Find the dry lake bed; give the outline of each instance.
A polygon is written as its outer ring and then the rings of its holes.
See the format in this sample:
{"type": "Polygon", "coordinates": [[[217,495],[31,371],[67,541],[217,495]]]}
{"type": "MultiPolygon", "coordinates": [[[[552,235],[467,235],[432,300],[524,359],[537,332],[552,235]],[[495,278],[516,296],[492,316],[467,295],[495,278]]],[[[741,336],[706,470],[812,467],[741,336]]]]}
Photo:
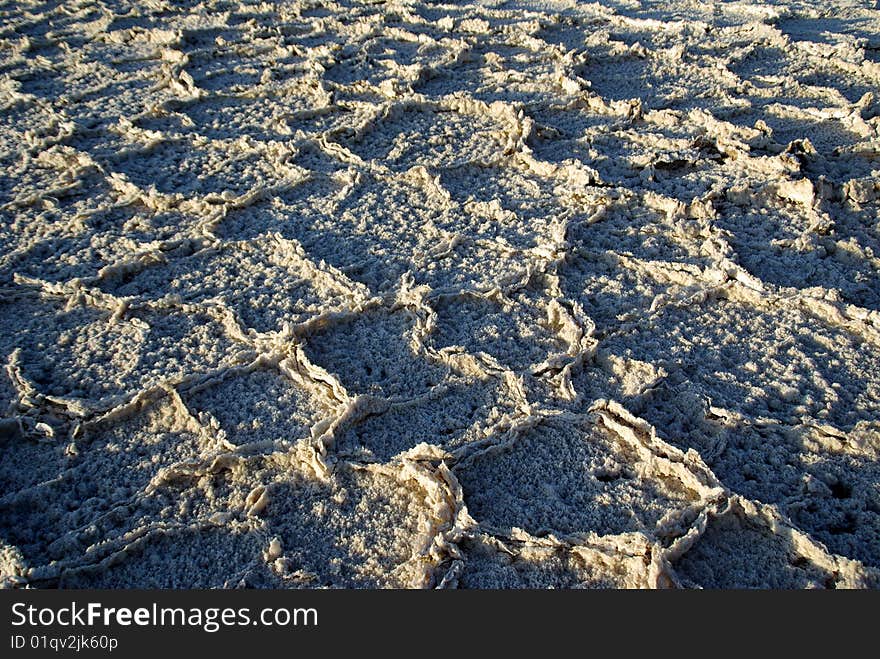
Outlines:
{"type": "Polygon", "coordinates": [[[9,588],[382,587],[537,588],[875,588],[880,587],[880,8],[873,2],[604,1],[600,2],[189,2],[0,2],[0,585],[9,588]]]}

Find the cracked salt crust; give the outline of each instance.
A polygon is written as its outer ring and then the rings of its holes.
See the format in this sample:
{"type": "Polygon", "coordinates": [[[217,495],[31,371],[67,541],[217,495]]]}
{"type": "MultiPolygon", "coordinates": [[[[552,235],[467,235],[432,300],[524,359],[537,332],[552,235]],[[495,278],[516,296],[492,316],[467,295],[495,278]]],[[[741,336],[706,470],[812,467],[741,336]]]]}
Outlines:
{"type": "Polygon", "coordinates": [[[290,1],[266,6],[114,2],[98,6],[15,3],[0,24],[0,578],[4,587],[880,587],[880,501],[878,497],[880,294],[877,156],[880,151],[880,13],[851,0],[763,4],[658,2],[453,4],[290,1]]]}

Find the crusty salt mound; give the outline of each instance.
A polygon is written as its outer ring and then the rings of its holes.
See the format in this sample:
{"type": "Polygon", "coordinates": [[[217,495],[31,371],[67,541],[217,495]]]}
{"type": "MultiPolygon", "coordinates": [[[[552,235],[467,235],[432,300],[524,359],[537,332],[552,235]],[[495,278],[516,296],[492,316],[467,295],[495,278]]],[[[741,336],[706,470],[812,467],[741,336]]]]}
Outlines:
{"type": "Polygon", "coordinates": [[[432,3],[422,0],[375,2],[16,2],[0,5],[0,583],[6,587],[461,587],[465,588],[582,587],[880,587],[880,11],[855,0],[762,3],[669,1],[432,3]]]}

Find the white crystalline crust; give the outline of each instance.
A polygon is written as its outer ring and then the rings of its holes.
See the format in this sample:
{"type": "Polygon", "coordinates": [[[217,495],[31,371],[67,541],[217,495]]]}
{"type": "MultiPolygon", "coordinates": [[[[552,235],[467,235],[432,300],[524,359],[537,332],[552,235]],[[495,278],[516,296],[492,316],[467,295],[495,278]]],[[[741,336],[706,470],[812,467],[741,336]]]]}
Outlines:
{"type": "Polygon", "coordinates": [[[4,587],[612,587],[880,587],[880,11],[855,0],[800,2],[432,2],[38,2],[0,2],[0,583],[4,587]]]}

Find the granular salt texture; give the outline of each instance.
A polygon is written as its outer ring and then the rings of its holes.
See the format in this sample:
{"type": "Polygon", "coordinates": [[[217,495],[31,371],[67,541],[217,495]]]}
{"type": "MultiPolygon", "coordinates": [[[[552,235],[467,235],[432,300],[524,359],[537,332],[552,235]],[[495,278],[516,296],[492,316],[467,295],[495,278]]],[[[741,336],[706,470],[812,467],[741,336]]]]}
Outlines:
{"type": "MultiPolygon", "coordinates": [[[[656,394],[662,385],[663,380],[667,374],[665,370],[654,363],[619,357],[599,349],[591,364],[585,364],[581,372],[573,377],[575,389],[587,401],[604,398],[608,398],[625,402],[635,407],[632,401],[640,401],[656,394]]],[[[677,438],[677,430],[673,434],[677,438]]]]}
{"type": "Polygon", "coordinates": [[[133,543],[97,566],[70,570],[64,573],[59,582],[60,587],[69,589],[84,588],[119,589],[144,588],[234,588],[251,573],[268,572],[261,555],[266,543],[259,534],[240,528],[208,528],[158,530],[133,543]]]}
{"type": "MultiPolygon", "coordinates": [[[[605,349],[614,354],[652,362],[669,373],[664,383],[673,387],[685,381],[691,382],[716,406],[755,418],[767,418],[795,422],[805,417],[820,420],[844,431],[853,428],[857,422],[874,420],[880,389],[878,353],[864,337],[825,323],[804,313],[779,306],[719,299],[707,302],[667,308],[642,322],[636,328],[609,338],[604,344],[605,349]]],[[[651,420],[650,410],[644,413],[651,420]]]]}
{"type": "Polygon", "coordinates": [[[84,212],[75,223],[71,222],[68,231],[31,243],[26,251],[13,260],[16,273],[48,282],[62,282],[74,279],[92,280],[103,272],[110,273],[122,263],[131,262],[133,254],[151,254],[153,259],[161,259],[160,253],[182,241],[188,242],[184,235],[198,224],[198,218],[174,210],[158,213],[138,203],[125,203],[84,212]]]}
{"type": "MultiPolygon", "coordinates": [[[[291,156],[290,163],[309,172],[314,178],[319,179],[323,176],[337,176],[344,185],[352,183],[349,177],[353,172],[350,164],[338,158],[333,146],[319,139],[306,138],[297,144],[296,152],[291,156]]],[[[294,131],[312,132],[318,134],[333,130],[333,124],[351,121],[353,116],[360,116],[368,110],[359,106],[331,109],[317,113],[304,113],[285,118],[287,125],[294,131]]],[[[286,198],[288,194],[295,191],[296,186],[291,187],[278,193],[282,198],[286,198]]],[[[373,107],[365,104],[367,108],[373,107]]]]}
{"type": "Polygon", "coordinates": [[[216,570],[179,559],[160,585],[436,585],[656,586],[704,584],[877,585],[877,561],[878,261],[878,11],[832,0],[822,11],[795,6],[663,3],[580,5],[554,11],[527,1],[504,6],[326,2],[243,6],[205,0],[171,7],[31,5],[8,12],[0,50],[0,447],[0,584],[41,586],[140,583],[149,561],[174,546],[164,532],[210,557],[229,551],[216,570]],[[703,560],[730,500],[743,510],[726,528],[730,546],[763,547],[779,566],[763,582],[739,559],[703,560]],[[329,528],[303,507],[262,519],[273,491],[287,487],[323,503],[329,528]],[[163,449],[137,468],[108,449],[117,430],[139,445],[163,449]],[[141,411],[170,400],[186,427],[130,426],[141,411]],[[336,499],[347,478],[364,508],[336,499]]]}
{"type": "MultiPolygon", "coordinates": [[[[4,369],[0,371],[0,414],[4,417],[8,414],[14,412],[14,406],[17,402],[18,398],[17,393],[8,373],[4,369]]],[[[10,436],[10,432],[6,432],[5,436],[10,436]]],[[[8,429],[8,424],[3,427],[8,429]]]]}
{"type": "Polygon", "coordinates": [[[200,135],[211,139],[220,140],[236,136],[245,136],[257,140],[282,140],[286,134],[284,117],[288,112],[288,105],[276,99],[257,98],[234,96],[220,96],[190,99],[166,104],[167,111],[145,116],[138,121],[137,126],[147,130],[185,135],[200,135]]]}
{"type": "MultiPolygon", "coordinates": [[[[670,443],[684,451],[691,449],[697,450],[706,462],[714,468],[719,453],[725,451],[728,431],[723,419],[712,411],[712,399],[692,382],[686,381],[674,386],[667,385],[661,377],[647,378],[645,390],[632,392],[625,399],[629,409],[652,423],[670,443]]],[[[629,371],[635,375],[640,374],[634,367],[629,371]]]]}
{"type": "Polygon", "coordinates": [[[565,352],[568,346],[550,324],[547,312],[549,300],[541,290],[522,290],[506,296],[483,297],[471,294],[443,298],[430,302],[437,310],[436,328],[426,341],[435,348],[460,347],[470,354],[486,353],[509,369],[521,372],[541,363],[549,356],[565,352]]]}
{"type": "Polygon", "coordinates": [[[269,533],[277,535],[282,548],[279,569],[295,581],[301,581],[310,587],[421,587],[427,585],[426,564],[420,555],[430,542],[431,510],[424,490],[414,481],[399,481],[385,472],[342,466],[335,471],[331,483],[279,483],[268,490],[269,502],[262,514],[269,533]]]}
{"type": "MultiPolygon", "coordinates": [[[[823,91],[829,98],[833,98],[835,92],[842,94],[848,101],[854,103],[860,100],[865,93],[870,91],[870,77],[856,67],[850,67],[849,76],[840,76],[839,70],[835,69],[833,59],[829,60],[816,53],[810,53],[808,66],[803,66],[804,55],[810,51],[802,51],[797,53],[786,51],[781,52],[777,51],[777,55],[786,57],[785,74],[793,77],[803,84],[810,85],[818,92],[823,91]]],[[[865,15],[856,14],[851,21],[839,24],[840,32],[828,30],[826,25],[799,15],[782,16],[775,24],[783,35],[797,42],[816,42],[828,44],[833,52],[833,46],[838,44],[844,46],[853,44],[861,26],[869,27],[871,20],[865,15]]],[[[866,59],[871,60],[871,53],[865,52],[866,59]]],[[[838,49],[841,54],[846,53],[849,49],[838,49]]]]}
{"type": "Polygon", "coordinates": [[[0,540],[0,587],[4,588],[12,588],[27,581],[24,575],[27,569],[25,565],[19,548],[0,540]]]}
{"type": "Polygon", "coordinates": [[[292,444],[310,437],[312,427],[320,421],[331,416],[333,411],[332,402],[316,388],[311,389],[291,380],[276,369],[259,368],[248,372],[230,373],[217,380],[182,394],[183,399],[192,413],[200,418],[206,414],[205,421],[223,432],[225,440],[236,446],[272,447],[292,444]]]}
{"type": "Polygon", "coordinates": [[[8,165],[0,182],[0,202],[4,219],[0,226],[0,243],[3,247],[0,264],[3,268],[3,281],[12,280],[13,273],[20,263],[28,263],[28,258],[23,258],[38,242],[53,239],[65,240],[82,232],[82,214],[100,208],[101,204],[111,202],[104,179],[95,171],[89,158],[75,151],[55,147],[34,158],[8,165]]]}
{"type": "Polygon", "coordinates": [[[859,560],[868,565],[879,566],[880,502],[876,486],[877,474],[876,458],[878,445],[876,426],[864,424],[850,433],[841,433],[828,426],[816,425],[789,427],[778,424],[763,424],[759,426],[741,425],[725,432],[725,448],[713,464],[714,473],[733,491],[758,501],[775,504],[799,526],[834,553],[859,560]]]}
{"type": "MultiPolygon", "coordinates": [[[[559,102],[562,95],[573,91],[571,85],[561,88],[564,84],[553,61],[546,57],[546,44],[538,41],[527,42],[519,44],[472,36],[473,41],[465,51],[464,56],[458,55],[458,64],[453,68],[439,66],[429,70],[414,86],[416,91],[433,99],[440,99],[448,95],[465,93],[470,97],[488,104],[498,100],[513,103],[533,103],[538,99],[541,105],[559,102]]],[[[523,34],[535,30],[531,21],[513,19],[508,22],[508,28],[523,34]]],[[[464,50],[459,42],[457,50],[464,50]]]]}
{"type": "MultiPolygon", "coordinates": [[[[55,472],[39,483],[25,483],[22,489],[5,493],[0,508],[0,522],[7,538],[21,548],[30,563],[73,558],[93,544],[106,539],[105,533],[119,533],[131,527],[126,507],[136,501],[162,470],[184,460],[198,459],[212,449],[195,423],[174,401],[166,396],[140,410],[138,404],[126,413],[128,418],[118,419],[113,415],[89,429],[61,461],[55,461],[55,472]]],[[[51,451],[32,454],[28,470],[44,462],[51,451]]]]}
{"type": "Polygon", "coordinates": [[[343,178],[324,175],[317,175],[292,183],[286,188],[242,206],[229,208],[213,232],[222,240],[241,241],[251,240],[268,233],[277,233],[286,239],[302,242],[310,235],[319,219],[325,219],[328,213],[332,215],[340,200],[348,194],[351,183],[343,178]]]}
{"type": "Polygon", "coordinates": [[[849,456],[832,458],[810,455],[804,459],[808,472],[807,483],[818,481],[826,485],[827,490],[817,483],[818,494],[800,501],[788,503],[785,507],[794,522],[827,547],[831,552],[858,560],[865,564],[876,568],[880,567],[880,496],[877,489],[878,469],[875,454],[869,458],[849,456]]]}
{"type": "Polygon", "coordinates": [[[645,126],[637,130],[623,130],[613,125],[601,124],[587,126],[574,143],[575,154],[586,152],[589,156],[589,162],[603,182],[630,187],[638,181],[637,187],[675,199],[685,204],[710,193],[715,189],[735,183],[742,175],[741,171],[726,165],[725,156],[712,141],[706,139],[699,127],[682,121],[685,113],[672,110],[663,110],[658,112],[645,114],[645,126]]]}
{"type": "Polygon", "coordinates": [[[122,318],[114,318],[114,313],[87,304],[68,306],[61,297],[28,295],[3,304],[10,312],[25,307],[31,311],[12,319],[19,326],[15,334],[3,337],[7,354],[14,354],[22,375],[40,394],[78,400],[95,409],[106,409],[145,388],[164,382],[185,379],[195,373],[208,371],[242,359],[248,348],[230,339],[220,322],[207,314],[194,310],[187,312],[134,310],[122,318]],[[31,315],[37,309],[41,309],[39,317],[31,315]]]}
{"type": "Polygon", "coordinates": [[[585,421],[577,423],[548,420],[522,432],[507,445],[478,454],[455,469],[470,514],[484,527],[507,533],[517,527],[533,535],[594,533],[604,535],[638,531],[651,535],[660,519],[671,511],[682,510],[697,498],[696,493],[674,478],[662,478],[646,473],[635,451],[605,429],[585,421]]]}
{"type": "Polygon", "coordinates": [[[439,185],[460,207],[461,211],[443,217],[440,227],[456,235],[476,240],[497,241],[503,247],[522,249],[534,248],[552,243],[561,231],[562,220],[570,213],[562,201],[554,192],[555,180],[530,174],[522,168],[505,166],[491,167],[467,165],[461,167],[441,169],[438,178],[439,185]]]}
{"type": "Polygon", "coordinates": [[[147,344],[141,355],[136,372],[142,385],[170,380],[183,380],[192,375],[211,371],[221,367],[247,361],[252,354],[249,347],[230,336],[223,322],[214,316],[199,310],[186,310],[178,313],[173,308],[163,312],[132,312],[132,319],[141,320],[139,326],[145,333],[147,344]]]}
{"type": "Polygon", "coordinates": [[[646,200],[630,193],[617,194],[609,199],[596,214],[579,221],[573,221],[568,233],[571,246],[595,253],[605,251],[652,260],[662,260],[689,263],[704,263],[708,260],[700,251],[703,238],[689,236],[678,228],[663,211],[652,207],[646,200]]]}
{"type": "Polygon", "coordinates": [[[615,117],[581,106],[578,112],[572,112],[570,107],[563,103],[549,103],[545,105],[535,107],[529,116],[536,122],[536,130],[530,138],[530,145],[536,158],[546,162],[561,163],[567,160],[584,160],[589,154],[590,145],[587,137],[593,129],[612,127],[616,122],[615,117]]]}
{"type": "Polygon", "coordinates": [[[766,525],[734,511],[711,517],[703,534],[674,567],[686,586],[714,589],[772,588],[778,589],[822,588],[834,587],[835,576],[798,553],[791,543],[782,535],[773,533],[766,525]]]}
{"type": "Polygon", "coordinates": [[[805,211],[802,206],[780,200],[776,203],[757,207],[728,204],[721,205],[717,224],[729,233],[731,244],[739,256],[740,262],[749,272],[764,281],[782,286],[803,289],[819,286],[837,290],[846,302],[875,309],[880,302],[877,263],[860,249],[857,242],[850,245],[845,228],[833,230],[836,224],[830,216],[805,211]]]}
{"type": "Polygon", "coordinates": [[[461,588],[488,589],[540,588],[581,589],[609,589],[644,586],[646,577],[643,556],[612,556],[582,548],[559,547],[511,543],[507,545],[484,538],[475,538],[462,543],[465,563],[456,585],[461,588]]]}
{"type": "Polygon", "coordinates": [[[380,118],[363,136],[343,143],[355,154],[366,161],[379,162],[393,171],[404,171],[414,166],[437,167],[453,167],[471,162],[488,164],[497,161],[507,147],[507,132],[510,128],[507,123],[493,116],[489,109],[476,104],[459,107],[452,103],[446,105],[414,104],[391,107],[387,117],[380,118]]]}
{"type": "MultiPolygon", "coordinates": [[[[10,157],[6,165],[6,174],[0,188],[3,204],[13,204],[7,210],[20,209],[25,211],[29,207],[40,210],[47,200],[55,202],[59,210],[78,209],[100,199],[108,187],[89,156],[73,148],[57,144],[55,139],[50,139],[51,145],[34,153],[18,151],[14,160],[10,157]]],[[[13,223],[25,219],[12,216],[13,223]]],[[[34,229],[46,228],[35,224],[34,229]]],[[[14,235],[20,236],[22,232],[18,231],[14,235]]],[[[47,210],[54,207],[49,204],[47,210]]]]}
{"type": "Polygon", "coordinates": [[[428,285],[438,293],[466,291],[488,291],[502,285],[520,284],[529,279],[531,266],[528,260],[524,259],[522,252],[510,249],[496,243],[478,242],[451,235],[445,242],[440,242],[432,256],[423,263],[415,277],[418,283],[428,285]]]}
{"type": "Polygon", "coordinates": [[[648,56],[646,48],[637,41],[628,44],[619,37],[611,37],[606,40],[591,39],[588,62],[578,73],[591,81],[591,88],[604,98],[613,101],[627,101],[637,97],[646,109],[686,109],[695,105],[710,104],[713,96],[723,96],[723,87],[735,82],[733,76],[720,75],[712,62],[708,62],[703,66],[683,58],[675,56],[675,52],[664,53],[659,57],[648,56]]]}
{"type": "Polygon", "coordinates": [[[28,433],[19,417],[11,416],[5,419],[0,433],[0,444],[3,454],[3,460],[0,464],[0,491],[5,499],[16,493],[55,479],[72,463],[72,457],[66,453],[64,444],[54,438],[47,438],[36,432],[28,433]]]}
{"type": "Polygon", "coordinates": [[[322,313],[346,308],[348,300],[341,281],[335,281],[331,274],[319,270],[307,259],[299,246],[274,234],[251,242],[227,243],[220,249],[206,249],[188,257],[172,258],[131,274],[109,279],[103,287],[108,292],[121,298],[152,299],[167,296],[178,296],[183,302],[220,304],[231,310],[244,328],[254,329],[258,332],[279,331],[284,323],[296,325],[322,313]]]}
{"type": "Polygon", "coordinates": [[[325,261],[344,273],[353,280],[364,284],[375,293],[390,291],[399,284],[404,275],[421,270],[423,262],[433,253],[442,237],[436,226],[445,211],[441,203],[434,199],[420,177],[397,177],[376,172],[356,177],[347,194],[341,197],[332,214],[323,214],[297,238],[315,261],[325,261]]]}
{"type": "Polygon", "coordinates": [[[361,40],[348,45],[335,54],[325,73],[325,80],[343,87],[364,81],[378,87],[385,81],[397,81],[401,79],[417,83],[426,67],[440,65],[455,53],[454,46],[437,42],[429,33],[423,32],[416,34],[402,28],[393,30],[393,36],[383,36],[379,30],[365,34],[361,40]]]}
{"type": "Polygon", "coordinates": [[[312,362],[335,375],[350,394],[368,394],[373,396],[410,398],[426,394],[443,379],[446,369],[428,362],[422,355],[416,354],[412,342],[414,327],[414,315],[404,310],[389,311],[381,310],[368,310],[354,317],[337,320],[320,329],[306,339],[305,353],[312,362]]]}
{"type": "Polygon", "coordinates": [[[366,285],[374,292],[387,291],[397,284],[402,276],[415,268],[436,246],[440,234],[430,228],[430,218],[444,212],[418,185],[402,180],[371,175],[358,176],[354,181],[347,173],[316,176],[276,194],[271,200],[230,213],[219,225],[217,231],[220,236],[233,239],[251,238],[261,233],[276,231],[289,240],[299,241],[308,256],[316,263],[326,262],[355,281],[366,285]]]}
{"type": "Polygon", "coordinates": [[[111,312],[85,305],[78,305],[68,308],[65,298],[31,294],[6,301],[3,307],[9,319],[5,325],[15,331],[3,337],[6,354],[10,356],[17,350],[17,359],[22,374],[41,394],[98,401],[107,396],[116,395],[127,388],[134,391],[138,385],[136,371],[148,336],[141,325],[125,321],[111,322],[111,312]]]}
{"type": "MultiPolygon", "coordinates": [[[[26,135],[43,136],[52,135],[60,128],[57,114],[42,111],[32,103],[31,97],[22,91],[23,85],[22,81],[9,81],[5,85],[0,103],[3,111],[0,115],[0,160],[5,168],[16,163],[20,158],[19,148],[26,135]]],[[[15,181],[3,181],[3,193],[8,194],[15,181]]],[[[4,203],[8,199],[4,196],[4,203]]]]}
{"type": "Polygon", "coordinates": [[[422,443],[438,446],[450,451],[462,449],[475,442],[485,441],[495,425],[516,415],[517,397],[500,378],[489,377],[455,378],[446,379],[428,396],[412,401],[391,405],[387,408],[368,412],[339,429],[333,445],[334,454],[370,461],[385,461],[422,443]]]}
{"type": "Polygon", "coordinates": [[[98,160],[100,164],[110,172],[123,175],[127,180],[144,189],[155,188],[159,193],[197,195],[213,194],[238,196],[246,193],[252,188],[279,180],[281,172],[269,161],[253,151],[240,153],[235,145],[213,142],[179,139],[163,140],[144,148],[136,145],[116,157],[98,160]],[[156,171],[167,172],[164,176],[156,177],[156,171]]]}
{"type": "Polygon", "coordinates": [[[432,100],[437,101],[450,94],[458,92],[465,92],[474,97],[485,101],[497,96],[497,87],[490,84],[487,90],[486,75],[487,64],[485,58],[460,57],[460,62],[453,70],[442,66],[428,72],[424,79],[415,85],[415,91],[432,100]]]}
{"type": "MultiPolygon", "coordinates": [[[[187,71],[192,75],[194,84],[198,89],[233,96],[261,91],[263,72],[267,70],[273,72],[272,50],[283,53],[280,49],[276,50],[274,40],[253,39],[242,49],[242,31],[233,29],[224,35],[216,31],[205,31],[206,43],[202,44],[187,40],[187,71]]],[[[293,98],[293,109],[297,108],[297,99],[293,98]]]]}
{"type": "Polygon", "coordinates": [[[571,252],[559,269],[560,287],[566,299],[577,302],[595,325],[598,332],[606,332],[617,328],[623,323],[638,318],[641,309],[650,308],[655,297],[676,287],[651,277],[645,272],[620,261],[613,252],[585,249],[571,252]]]}
{"type": "MultiPolygon", "coordinates": [[[[56,86],[68,94],[71,83],[80,85],[79,102],[65,108],[65,113],[76,121],[90,128],[113,124],[121,117],[132,116],[157,107],[175,98],[175,94],[165,86],[148,84],[150,80],[163,76],[166,63],[156,56],[158,47],[154,44],[139,42],[138,35],[143,39],[171,39],[171,35],[160,35],[156,32],[148,31],[139,35],[129,33],[132,38],[123,43],[94,40],[79,48],[80,58],[88,62],[87,66],[78,66],[76,72],[68,72],[63,65],[54,69],[64,73],[55,80],[56,86]]],[[[39,95],[50,101],[58,96],[50,93],[39,95]]]]}
{"type": "MultiPolygon", "coordinates": [[[[843,199],[823,201],[823,207],[835,220],[835,230],[845,237],[845,242],[837,246],[846,249],[838,257],[845,257],[848,252],[856,263],[866,260],[873,263],[880,249],[880,233],[876,225],[879,209],[880,189],[874,191],[874,182],[863,181],[854,188],[850,186],[843,199]]],[[[878,303],[871,297],[860,305],[876,310],[878,303]]]]}

